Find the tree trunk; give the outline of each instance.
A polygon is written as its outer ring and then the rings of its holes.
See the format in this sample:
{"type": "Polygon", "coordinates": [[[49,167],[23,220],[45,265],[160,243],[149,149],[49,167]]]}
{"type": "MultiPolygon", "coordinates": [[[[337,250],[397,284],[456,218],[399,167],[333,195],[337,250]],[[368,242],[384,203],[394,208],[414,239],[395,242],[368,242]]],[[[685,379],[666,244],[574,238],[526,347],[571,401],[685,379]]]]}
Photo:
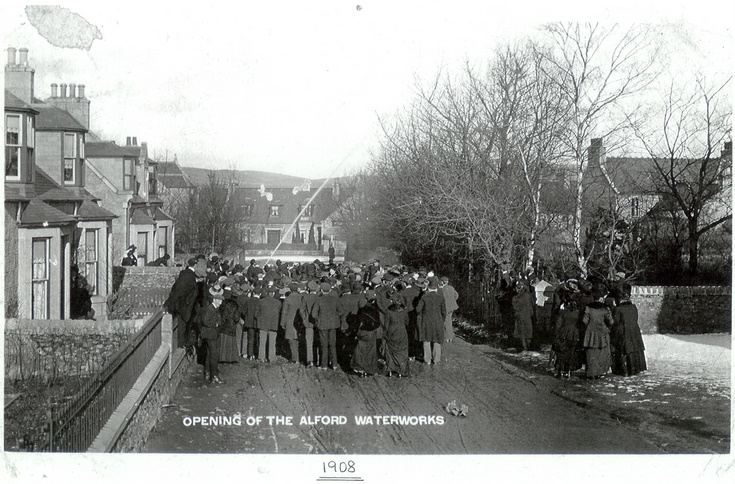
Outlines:
{"type": "Polygon", "coordinates": [[[695,278],[698,274],[698,243],[699,235],[697,232],[697,219],[690,219],[688,226],[689,236],[688,242],[689,250],[689,275],[695,278]]]}

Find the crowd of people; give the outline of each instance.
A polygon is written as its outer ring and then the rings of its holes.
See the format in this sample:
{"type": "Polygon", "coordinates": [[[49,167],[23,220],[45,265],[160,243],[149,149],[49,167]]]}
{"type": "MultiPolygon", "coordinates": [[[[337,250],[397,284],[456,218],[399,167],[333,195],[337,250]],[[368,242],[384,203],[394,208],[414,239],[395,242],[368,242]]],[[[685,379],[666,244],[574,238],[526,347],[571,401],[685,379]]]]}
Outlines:
{"type": "Polygon", "coordinates": [[[544,326],[535,320],[537,306],[549,306],[552,336],[551,361],[557,377],[569,378],[574,371],[584,368],[586,377],[596,379],[610,372],[617,375],[632,376],[646,370],[645,348],[638,321],[638,309],[631,301],[631,285],[623,279],[624,274],[618,274],[618,281],[593,281],[571,278],[553,286],[538,279],[505,273],[499,279],[497,297],[503,321],[513,321],[508,327],[508,335],[519,342],[523,351],[528,351],[535,331],[544,326]]]}
{"type": "Polygon", "coordinates": [[[457,308],[458,294],[445,276],[441,278],[425,268],[415,269],[400,265],[385,267],[376,259],[366,264],[335,264],[332,256],[327,264],[317,260],[306,264],[277,262],[262,267],[253,259],[247,267],[222,260],[215,252],[208,257],[202,255],[189,259],[174,284],[164,307],[176,319],[182,335],[180,344],[203,365],[205,380],[222,384],[219,374],[219,363],[233,363],[246,359],[267,363],[282,354],[292,363],[328,370],[342,368],[361,376],[371,376],[382,372],[390,378],[410,376],[409,361],[417,360],[426,364],[440,364],[442,360],[442,345],[453,340],[452,314],[457,308]]]}

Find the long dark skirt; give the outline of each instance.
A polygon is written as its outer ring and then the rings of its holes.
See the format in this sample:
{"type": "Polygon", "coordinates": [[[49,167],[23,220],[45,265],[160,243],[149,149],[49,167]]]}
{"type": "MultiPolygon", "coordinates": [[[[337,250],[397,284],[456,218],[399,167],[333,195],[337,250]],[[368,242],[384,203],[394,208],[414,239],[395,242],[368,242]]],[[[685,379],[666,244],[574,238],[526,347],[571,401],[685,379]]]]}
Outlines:
{"type": "Polygon", "coordinates": [[[358,330],[357,343],[351,361],[351,366],[353,370],[370,374],[376,374],[378,371],[377,344],[377,335],[375,330],[370,331],[358,330]]]}
{"type": "Polygon", "coordinates": [[[586,348],[586,377],[593,377],[605,375],[610,370],[611,364],[611,355],[609,345],[602,348],[586,348]]]}
{"type": "Polygon", "coordinates": [[[396,372],[403,376],[408,376],[410,372],[409,369],[409,347],[408,334],[404,325],[394,324],[386,330],[385,337],[385,352],[386,370],[392,372],[396,372]]]}
{"type": "Polygon", "coordinates": [[[616,351],[613,358],[612,372],[618,375],[632,376],[641,372],[647,370],[647,366],[644,351],[640,350],[626,354],[621,351],[616,351]]]}
{"type": "Polygon", "coordinates": [[[236,337],[221,333],[219,338],[220,342],[220,356],[219,363],[234,363],[238,362],[239,354],[238,341],[236,337]]]}
{"type": "Polygon", "coordinates": [[[582,361],[577,342],[570,340],[560,340],[555,341],[553,348],[555,352],[555,369],[559,372],[569,372],[577,370],[582,367],[582,361]]]}

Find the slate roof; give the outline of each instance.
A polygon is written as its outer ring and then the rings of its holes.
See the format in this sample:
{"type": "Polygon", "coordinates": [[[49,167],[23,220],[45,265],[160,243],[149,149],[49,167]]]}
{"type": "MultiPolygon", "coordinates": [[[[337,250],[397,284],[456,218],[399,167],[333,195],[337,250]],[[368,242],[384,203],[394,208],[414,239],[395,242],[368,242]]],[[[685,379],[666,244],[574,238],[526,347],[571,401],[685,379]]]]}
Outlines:
{"type": "Polygon", "coordinates": [[[45,201],[68,201],[72,202],[85,200],[83,196],[72,191],[72,190],[62,187],[54,181],[41,169],[36,167],[35,191],[38,197],[45,201]]]}
{"type": "Polygon", "coordinates": [[[39,104],[31,106],[39,112],[36,118],[36,130],[67,130],[83,132],[87,132],[87,128],[83,126],[69,113],[57,107],[43,104],[39,104]]]}
{"type": "Polygon", "coordinates": [[[167,214],[161,209],[157,207],[156,206],[155,213],[154,211],[156,220],[173,220],[173,218],[167,214]]]}
{"type": "MultiPolygon", "coordinates": [[[[252,215],[244,220],[244,223],[257,224],[291,224],[299,213],[298,209],[299,205],[304,205],[319,190],[315,187],[308,192],[298,192],[294,195],[291,188],[266,188],[266,191],[273,194],[273,199],[269,202],[256,188],[240,188],[236,190],[235,195],[239,206],[252,205],[252,215]],[[270,215],[270,208],[273,204],[279,206],[279,216],[275,217],[270,215]]],[[[304,223],[322,223],[336,208],[336,204],[332,198],[332,188],[325,188],[316,197],[312,203],[314,209],[312,217],[303,216],[300,220],[304,223]]]]}
{"type": "Polygon", "coordinates": [[[182,171],[179,165],[175,162],[165,162],[159,162],[157,174],[158,181],[167,189],[195,189],[196,187],[190,180],[186,174],[182,171]]]}
{"type": "Polygon", "coordinates": [[[118,217],[118,216],[107,210],[99,206],[91,200],[85,200],[78,209],[78,215],[80,220],[88,221],[101,220],[110,220],[118,217]]]}
{"type": "Polygon", "coordinates": [[[16,110],[29,111],[35,114],[38,114],[38,111],[34,109],[29,105],[17,97],[7,90],[4,90],[5,98],[5,103],[4,105],[6,110],[16,110]]]}
{"type": "Polygon", "coordinates": [[[61,211],[45,203],[38,199],[31,199],[21,214],[21,226],[38,225],[61,226],[76,222],[76,218],[61,211]]]}
{"type": "Polygon", "coordinates": [[[133,212],[130,223],[136,225],[152,225],[156,223],[147,213],[145,210],[139,209],[133,212]]]}
{"type": "Polygon", "coordinates": [[[89,141],[85,143],[85,157],[136,157],[137,155],[124,147],[119,146],[113,141],[89,141]]]}

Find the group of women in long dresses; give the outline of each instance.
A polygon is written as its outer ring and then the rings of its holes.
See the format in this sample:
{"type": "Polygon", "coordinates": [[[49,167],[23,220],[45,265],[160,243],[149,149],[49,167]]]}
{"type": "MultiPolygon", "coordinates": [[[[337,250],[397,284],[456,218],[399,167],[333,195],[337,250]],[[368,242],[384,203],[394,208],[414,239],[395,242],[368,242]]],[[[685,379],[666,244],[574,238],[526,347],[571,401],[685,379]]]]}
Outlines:
{"type": "Polygon", "coordinates": [[[552,352],[556,372],[558,377],[570,378],[571,373],[584,367],[586,378],[598,379],[611,371],[616,375],[633,376],[647,369],[644,352],[645,348],[638,322],[638,309],[630,300],[631,286],[627,283],[615,284],[609,292],[604,283],[593,283],[587,292],[580,288],[576,281],[570,280],[562,284],[557,291],[561,303],[556,320],[556,329],[552,352]]]}

